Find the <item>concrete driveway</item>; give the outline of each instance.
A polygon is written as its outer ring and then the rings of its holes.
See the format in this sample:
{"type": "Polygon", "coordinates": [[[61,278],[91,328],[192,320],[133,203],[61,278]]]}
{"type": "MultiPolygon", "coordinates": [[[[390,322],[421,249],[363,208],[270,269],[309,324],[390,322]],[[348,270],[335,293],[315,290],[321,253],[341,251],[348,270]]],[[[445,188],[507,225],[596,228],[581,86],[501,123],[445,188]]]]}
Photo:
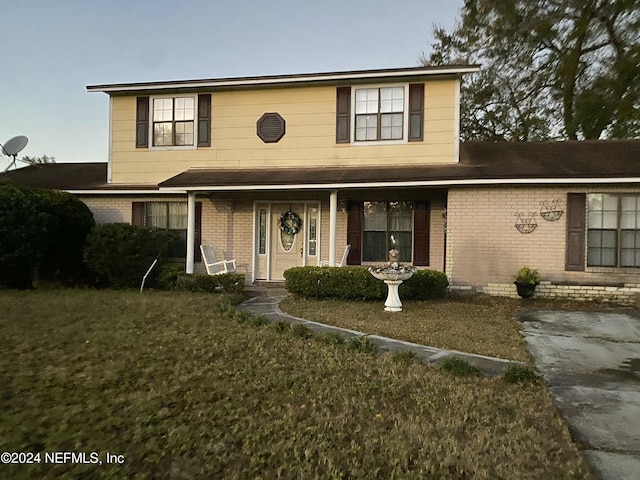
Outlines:
{"type": "Polygon", "coordinates": [[[556,404],[583,452],[601,478],[607,480],[640,480],[640,316],[613,313],[544,311],[524,312],[519,319],[523,322],[526,342],[538,368],[543,374],[554,396],[556,404]]]}

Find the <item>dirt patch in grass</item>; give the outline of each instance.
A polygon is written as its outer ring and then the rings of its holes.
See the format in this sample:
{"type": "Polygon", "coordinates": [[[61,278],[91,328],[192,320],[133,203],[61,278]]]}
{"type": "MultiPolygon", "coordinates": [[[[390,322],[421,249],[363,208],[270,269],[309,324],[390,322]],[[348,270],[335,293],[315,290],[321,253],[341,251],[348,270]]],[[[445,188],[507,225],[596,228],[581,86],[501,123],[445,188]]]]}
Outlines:
{"type": "Polygon", "coordinates": [[[556,413],[549,393],[542,384],[514,385],[499,379],[454,377],[440,369],[409,361],[400,362],[391,355],[373,354],[295,334],[292,330],[263,325],[236,311],[220,297],[213,295],[62,290],[45,292],[0,292],[0,324],[3,352],[0,358],[0,451],[44,452],[97,452],[103,462],[107,453],[125,455],[124,465],[68,464],[0,465],[0,478],[178,479],[183,478],[267,479],[276,478],[327,479],[403,478],[484,479],[594,479],[556,413]]]}
{"type": "Polygon", "coordinates": [[[310,300],[287,298],[279,305],[282,310],[292,315],[311,320],[360,331],[369,334],[375,334],[435,347],[527,362],[531,360],[520,332],[522,325],[514,318],[520,307],[520,300],[483,296],[470,298],[460,297],[437,301],[421,302],[403,302],[403,312],[384,312],[382,302],[355,302],[331,300],[310,300]]]}

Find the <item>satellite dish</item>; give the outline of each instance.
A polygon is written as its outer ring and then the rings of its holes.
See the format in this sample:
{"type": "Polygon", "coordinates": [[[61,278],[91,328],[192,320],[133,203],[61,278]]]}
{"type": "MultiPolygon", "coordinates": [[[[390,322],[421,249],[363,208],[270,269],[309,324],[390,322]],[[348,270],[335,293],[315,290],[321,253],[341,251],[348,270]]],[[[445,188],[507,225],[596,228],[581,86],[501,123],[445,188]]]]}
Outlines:
{"type": "Polygon", "coordinates": [[[2,153],[7,156],[13,157],[13,161],[5,170],[5,172],[15,165],[16,161],[16,157],[18,153],[24,149],[28,142],[28,137],[21,135],[12,138],[7,141],[4,145],[0,145],[2,148],[2,153]]]}
{"type": "Polygon", "coordinates": [[[28,137],[21,135],[12,138],[7,141],[2,147],[3,152],[5,155],[15,157],[18,153],[24,149],[28,142],[28,137]]]}

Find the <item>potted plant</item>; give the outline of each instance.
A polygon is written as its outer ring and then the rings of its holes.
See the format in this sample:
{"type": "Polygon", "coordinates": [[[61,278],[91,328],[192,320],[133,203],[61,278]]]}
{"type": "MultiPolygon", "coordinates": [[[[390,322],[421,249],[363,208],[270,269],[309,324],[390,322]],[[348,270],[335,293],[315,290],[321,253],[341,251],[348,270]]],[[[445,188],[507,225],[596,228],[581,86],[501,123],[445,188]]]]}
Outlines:
{"type": "Polygon", "coordinates": [[[536,287],[540,282],[540,275],[536,269],[532,269],[527,266],[525,266],[520,269],[515,277],[515,283],[518,295],[523,298],[528,299],[533,297],[536,287]]]}

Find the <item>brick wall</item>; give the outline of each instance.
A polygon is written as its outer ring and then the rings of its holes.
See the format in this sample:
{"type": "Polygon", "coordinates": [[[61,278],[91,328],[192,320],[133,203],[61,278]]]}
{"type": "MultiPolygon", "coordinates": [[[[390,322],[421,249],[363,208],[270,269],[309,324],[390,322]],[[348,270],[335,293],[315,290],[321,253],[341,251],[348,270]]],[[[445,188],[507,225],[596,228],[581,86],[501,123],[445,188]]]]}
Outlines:
{"type": "Polygon", "coordinates": [[[203,203],[202,218],[202,243],[213,245],[216,256],[220,259],[235,259],[237,270],[250,278],[252,269],[253,241],[253,202],[246,200],[233,200],[221,199],[211,200],[207,198],[197,198],[203,203]]]}
{"type": "MultiPolygon", "coordinates": [[[[637,300],[640,296],[640,284],[636,283],[623,284],[619,286],[591,285],[570,285],[554,284],[549,281],[541,281],[540,285],[537,286],[534,297],[541,298],[567,298],[573,300],[607,302],[628,305],[636,304],[637,300]]],[[[514,283],[489,283],[486,285],[475,288],[470,286],[452,285],[451,290],[457,293],[466,293],[479,292],[491,295],[518,298],[514,283]]]]}
{"type": "Polygon", "coordinates": [[[526,265],[538,270],[544,282],[538,287],[537,296],[566,296],[583,299],[589,298],[614,299],[619,297],[628,299],[638,293],[637,286],[640,282],[640,269],[586,268],[584,272],[565,271],[566,205],[567,192],[619,193],[633,191],[629,189],[597,186],[591,185],[577,188],[564,186],[542,187],[484,187],[454,188],[449,191],[447,229],[447,260],[446,271],[453,289],[479,291],[494,295],[515,296],[514,276],[521,267],[526,265]],[[564,212],[558,221],[546,221],[541,214],[557,200],[557,209],[564,212]],[[520,223],[522,231],[533,230],[529,233],[521,233],[515,225],[520,223]]]}
{"type": "Polygon", "coordinates": [[[107,223],[131,223],[131,215],[132,211],[131,202],[138,199],[134,197],[110,196],[104,196],[81,196],[79,197],[89,208],[93,213],[95,221],[100,224],[107,223]]]}

